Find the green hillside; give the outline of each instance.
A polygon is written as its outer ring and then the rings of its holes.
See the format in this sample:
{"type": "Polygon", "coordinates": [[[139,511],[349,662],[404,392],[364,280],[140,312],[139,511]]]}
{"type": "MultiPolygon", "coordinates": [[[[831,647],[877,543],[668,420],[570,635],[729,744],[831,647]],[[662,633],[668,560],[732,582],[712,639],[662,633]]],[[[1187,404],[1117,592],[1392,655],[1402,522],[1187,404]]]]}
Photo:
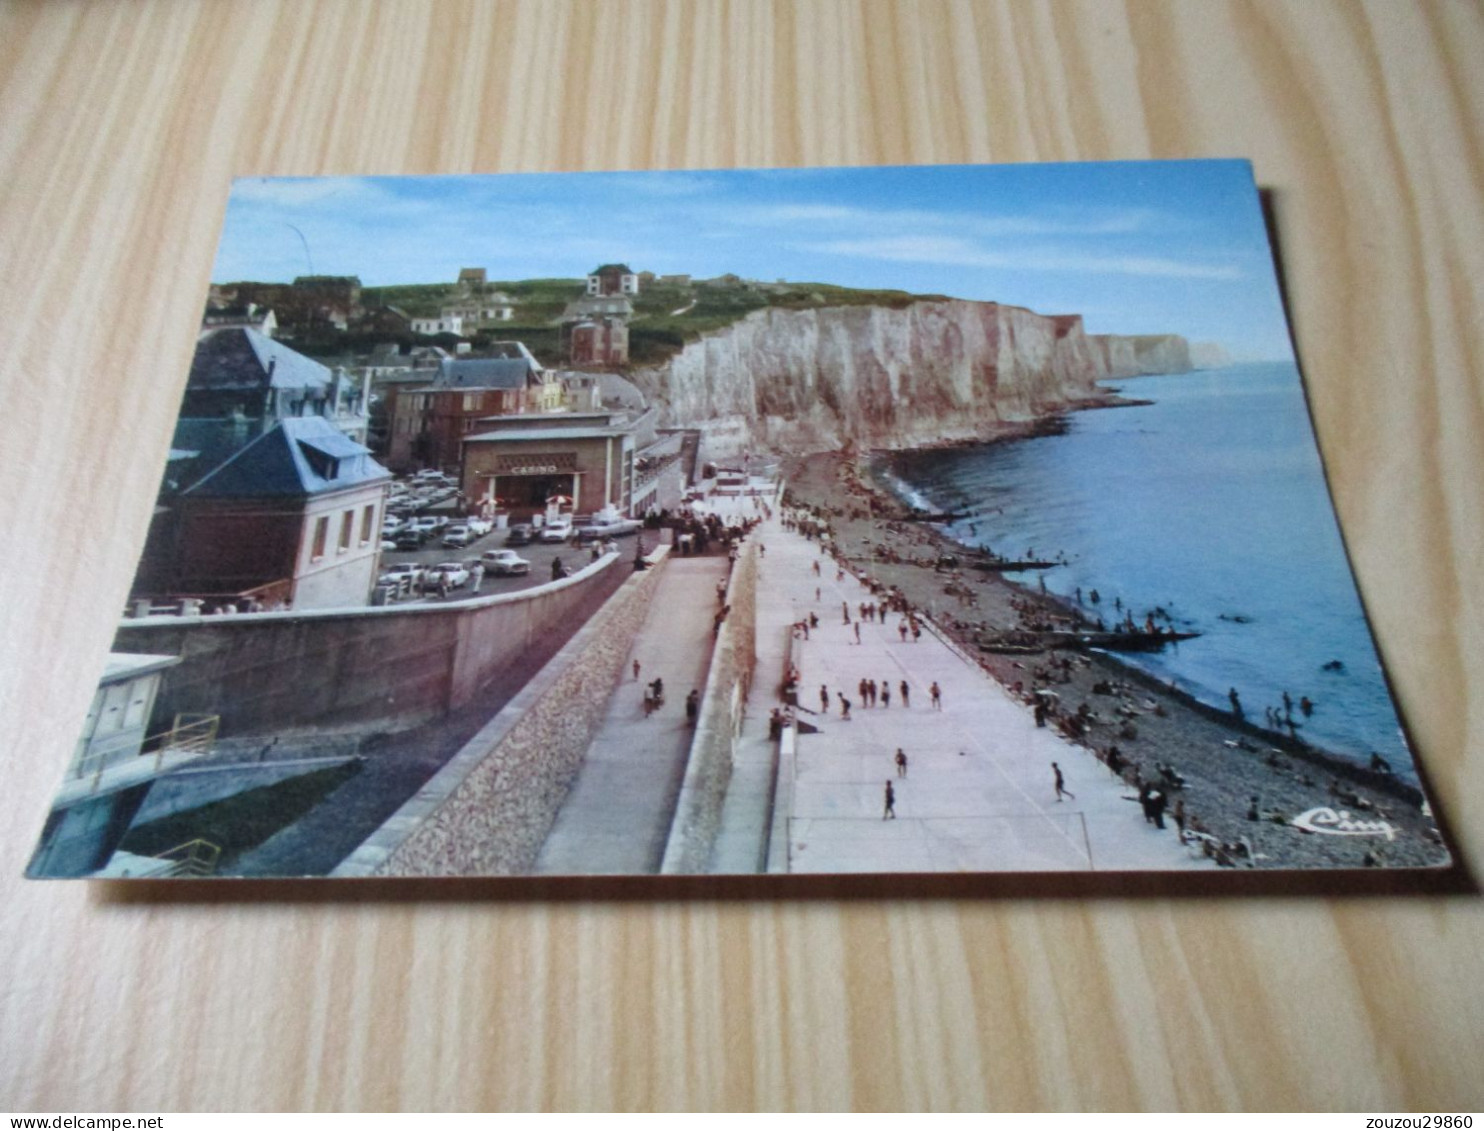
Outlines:
{"type": "MultiPolygon", "coordinates": [[[[917,301],[944,300],[943,295],[919,295],[897,290],[857,289],[824,283],[800,282],[765,283],[726,276],[684,284],[651,282],[633,299],[634,315],[630,323],[630,365],[639,366],[660,364],[706,333],[725,329],[750,313],[769,308],[795,310],[872,305],[900,308],[917,301]]],[[[472,344],[476,353],[494,340],[522,340],[546,366],[562,364],[563,340],[559,319],[569,303],[586,295],[586,281],[575,277],[490,281],[478,293],[508,295],[515,305],[514,321],[477,332],[472,344]]],[[[369,311],[384,305],[395,306],[411,317],[437,316],[442,305],[463,293],[455,283],[366,286],[361,293],[362,306],[369,311]]],[[[410,335],[394,337],[338,332],[322,324],[293,335],[292,329],[285,335],[313,353],[324,356],[368,350],[380,339],[405,345],[443,340],[410,335]]]]}

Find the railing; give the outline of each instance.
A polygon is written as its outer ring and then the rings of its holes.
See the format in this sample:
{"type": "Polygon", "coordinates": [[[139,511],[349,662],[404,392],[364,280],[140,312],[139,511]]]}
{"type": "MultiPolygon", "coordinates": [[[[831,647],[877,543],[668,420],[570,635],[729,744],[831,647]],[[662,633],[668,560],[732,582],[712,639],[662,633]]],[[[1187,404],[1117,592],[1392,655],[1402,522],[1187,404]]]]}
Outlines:
{"type": "Polygon", "coordinates": [[[156,855],[156,859],[171,862],[171,868],[164,874],[170,877],[204,877],[212,875],[216,870],[222,851],[220,847],[208,841],[198,838],[156,855]]]}
{"type": "Polygon", "coordinates": [[[146,739],[146,744],[157,741],[159,745],[156,749],[156,769],[165,754],[169,752],[199,755],[210,753],[219,731],[221,716],[213,714],[183,714],[175,715],[174,724],[171,729],[146,739]]]}
{"type": "Polygon", "coordinates": [[[220,729],[220,716],[213,714],[177,714],[171,729],[145,738],[139,749],[121,757],[117,750],[105,750],[77,760],[70,775],[78,781],[92,776],[91,789],[97,790],[106,771],[115,767],[141,764],[135,759],[152,758],[155,773],[161,769],[167,756],[200,756],[211,752],[220,729]]]}
{"type": "Polygon", "coordinates": [[[291,579],[280,579],[245,590],[229,592],[184,592],[164,594],[144,594],[133,597],[125,613],[126,618],[148,616],[173,615],[198,615],[207,611],[242,613],[278,610],[287,607],[292,597],[293,583],[291,579]]]}

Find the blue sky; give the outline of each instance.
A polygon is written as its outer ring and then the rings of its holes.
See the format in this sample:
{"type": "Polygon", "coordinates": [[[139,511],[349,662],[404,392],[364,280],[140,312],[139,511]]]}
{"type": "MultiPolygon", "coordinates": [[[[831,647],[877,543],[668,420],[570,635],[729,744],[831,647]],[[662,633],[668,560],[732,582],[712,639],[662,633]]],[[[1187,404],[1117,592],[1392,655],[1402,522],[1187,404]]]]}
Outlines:
{"type": "Polygon", "coordinates": [[[366,284],[453,282],[461,266],[484,266],[492,279],[583,276],[600,263],[625,261],[635,270],[706,277],[729,272],[748,277],[896,289],[1023,305],[1043,313],[1082,313],[1091,332],[1183,334],[1192,341],[1217,341],[1243,360],[1289,358],[1289,343],[1250,167],[1242,160],[1044,165],[956,166],[589,174],[520,174],[460,177],[239,179],[234,185],[213,276],[216,281],[283,280],[311,272],[356,275],[366,284]]]}

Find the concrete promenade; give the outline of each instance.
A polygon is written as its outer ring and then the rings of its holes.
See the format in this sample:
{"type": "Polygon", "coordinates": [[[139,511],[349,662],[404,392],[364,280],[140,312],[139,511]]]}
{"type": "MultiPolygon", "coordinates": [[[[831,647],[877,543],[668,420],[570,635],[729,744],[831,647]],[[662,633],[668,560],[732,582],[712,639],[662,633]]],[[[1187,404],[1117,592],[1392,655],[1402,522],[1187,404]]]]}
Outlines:
{"type": "MultiPolygon", "coordinates": [[[[817,613],[820,623],[807,640],[792,640],[792,659],[801,672],[799,719],[819,727],[819,733],[798,735],[796,757],[783,760],[772,820],[786,823],[773,834],[769,870],[818,873],[1081,870],[1161,870],[1210,866],[1180,845],[1172,823],[1162,832],[1146,822],[1134,796],[1088,751],[1035,724],[1032,713],[956,647],[925,627],[919,641],[899,635],[900,616],[860,623],[859,604],[871,598],[868,588],[849,573],[838,579],[835,565],[811,540],[783,530],[776,513],[756,534],[766,546],[759,577],[759,667],[751,715],[764,730],[782,671],[786,634],[776,627],[817,613]],[[862,678],[891,686],[890,706],[867,707],[857,689],[862,678]],[[1059,763],[1074,799],[1057,801],[1051,762],[1059,763]],[[895,793],[895,819],[883,818],[886,783],[895,793]],[[907,773],[900,777],[894,758],[899,747],[907,756],[907,773]],[[941,710],[930,702],[933,682],[941,687],[941,710]],[[842,718],[840,694],[852,702],[850,718],[842,718]],[[828,691],[828,710],[821,713],[821,685],[828,691]]],[[[724,850],[741,839],[747,821],[738,809],[723,826],[716,871],[742,860],[724,850]]]]}
{"type": "Polygon", "coordinates": [[[648,613],[609,702],[607,716],[539,854],[535,870],[538,875],[657,873],[663,856],[693,734],[686,721],[684,703],[691,688],[703,689],[710,663],[717,582],[727,576],[728,562],[724,556],[684,557],[672,553],[664,566],[648,613]],[[658,677],[665,683],[665,706],[647,718],[643,710],[644,686],[658,677]],[[642,667],[636,680],[632,665],[636,658],[642,667]]]}

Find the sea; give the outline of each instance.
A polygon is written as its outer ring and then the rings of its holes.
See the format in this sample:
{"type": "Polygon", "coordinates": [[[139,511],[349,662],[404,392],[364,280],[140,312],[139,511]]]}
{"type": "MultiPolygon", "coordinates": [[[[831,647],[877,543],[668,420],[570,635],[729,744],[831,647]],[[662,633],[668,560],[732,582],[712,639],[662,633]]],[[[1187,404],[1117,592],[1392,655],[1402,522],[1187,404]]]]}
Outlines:
{"type": "Polygon", "coordinates": [[[1070,413],[1065,433],[970,446],[876,454],[874,471],[905,503],[961,517],[941,528],[951,539],[1010,557],[1066,558],[1062,567],[1007,576],[1073,600],[1080,589],[1085,610],[1112,625],[1128,608],[1141,626],[1151,610],[1164,609],[1174,627],[1202,634],[1156,654],[1121,656],[1205,702],[1227,709],[1234,688],[1248,720],[1262,725],[1288,692],[1300,738],[1363,764],[1379,752],[1400,777],[1417,780],[1341,541],[1296,366],[1290,363],[1265,363],[1107,383],[1127,396],[1152,403],[1070,413]],[[1298,704],[1304,696],[1314,705],[1306,717],[1298,704]]]}

